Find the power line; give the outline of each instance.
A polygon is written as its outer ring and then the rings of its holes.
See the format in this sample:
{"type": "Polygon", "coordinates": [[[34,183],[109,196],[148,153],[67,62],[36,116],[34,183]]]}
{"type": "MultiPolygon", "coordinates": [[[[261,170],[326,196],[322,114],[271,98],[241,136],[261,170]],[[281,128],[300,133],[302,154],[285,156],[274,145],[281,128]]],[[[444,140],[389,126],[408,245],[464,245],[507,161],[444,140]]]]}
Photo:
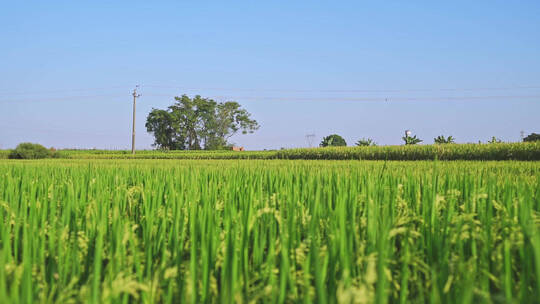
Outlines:
{"type": "Polygon", "coordinates": [[[0,102],[8,102],[12,103],[27,102],[34,102],[65,101],[63,100],[71,101],[81,99],[92,99],[96,98],[113,97],[119,97],[126,96],[123,94],[102,94],[100,95],[88,95],[70,96],[56,97],[42,98],[36,99],[38,98],[26,99],[4,99],[0,100],[0,102]]]}
{"type": "MultiPolygon", "coordinates": [[[[227,100],[241,100],[264,101],[300,101],[347,102],[389,102],[396,101],[400,102],[413,101],[464,101],[487,100],[514,100],[519,99],[523,100],[530,99],[540,99],[540,95],[502,95],[480,96],[432,96],[428,97],[410,96],[382,97],[358,96],[347,96],[309,97],[287,96],[259,96],[253,95],[251,96],[213,96],[213,98],[227,100]]],[[[42,99],[18,99],[20,100],[6,99],[0,100],[0,102],[13,103],[36,102],[74,101],[84,99],[88,99],[116,97],[125,96],[122,94],[109,94],[105,95],[94,95],[74,96],[54,97],[42,99]]],[[[151,94],[144,94],[149,97],[164,97],[171,98],[178,95],[174,94],[151,94]]]]}
{"type": "MultiPolygon", "coordinates": [[[[484,100],[517,99],[540,99],[540,95],[512,95],[498,96],[495,95],[491,96],[442,96],[422,97],[408,96],[400,97],[377,97],[361,96],[353,97],[355,96],[345,97],[308,97],[286,96],[215,96],[214,98],[228,99],[233,100],[257,100],[261,101],[265,100],[270,101],[325,101],[332,102],[330,101],[350,102],[361,101],[370,102],[379,101],[383,102],[400,101],[451,101],[484,100]]],[[[176,96],[173,94],[148,94],[145,96],[164,97],[169,97],[176,96]]]]}
{"type": "Polygon", "coordinates": [[[158,88],[165,89],[190,90],[197,90],[204,91],[202,90],[225,91],[249,91],[272,92],[308,93],[310,92],[317,93],[395,93],[418,92],[424,92],[447,91],[451,92],[466,91],[481,91],[504,90],[521,90],[540,89],[540,85],[506,86],[508,87],[481,87],[459,88],[434,88],[430,89],[426,88],[398,89],[312,89],[314,90],[306,89],[302,89],[298,90],[294,89],[264,88],[235,88],[213,87],[187,87],[167,85],[143,85],[142,88],[158,88]]]}
{"type": "MultiPolygon", "coordinates": [[[[291,89],[269,88],[236,88],[214,87],[186,87],[170,85],[141,85],[140,87],[145,88],[170,89],[192,91],[234,91],[257,92],[308,93],[399,93],[422,92],[443,92],[488,91],[511,90],[531,90],[540,89],[540,85],[525,85],[498,87],[480,87],[458,88],[420,88],[398,89],[291,89]]],[[[116,89],[127,88],[127,85],[119,86],[81,88],[54,90],[14,92],[10,92],[6,90],[0,91],[3,96],[44,95],[42,94],[76,92],[98,92],[116,89]]],[[[102,95],[93,95],[88,97],[98,97],[102,95]]],[[[63,98],[74,98],[72,97],[60,97],[63,98]]]]}
{"type": "Polygon", "coordinates": [[[103,87],[85,88],[71,89],[53,90],[37,91],[33,91],[15,92],[9,93],[9,91],[0,91],[1,94],[5,96],[5,95],[9,96],[30,95],[39,95],[53,93],[75,92],[101,91],[115,89],[123,88],[127,88],[129,86],[113,86],[109,87],[103,87]]]}

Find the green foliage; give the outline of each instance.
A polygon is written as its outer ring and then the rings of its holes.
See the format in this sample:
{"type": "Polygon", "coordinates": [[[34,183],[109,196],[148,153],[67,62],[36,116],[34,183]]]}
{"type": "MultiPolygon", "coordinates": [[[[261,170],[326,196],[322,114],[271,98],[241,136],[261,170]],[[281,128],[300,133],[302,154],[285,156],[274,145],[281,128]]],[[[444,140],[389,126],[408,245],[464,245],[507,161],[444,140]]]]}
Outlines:
{"type": "Polygon", "coordinates": [[[165,110],[153,109],[149,114],[147,118],[146,127],[148,132],[153,133],[154,137],[154,146],[160,149],[167,150],[181,150],[186,149],[186,145],[184,133],[178,132],[179,124],[177,124],[173,116],[172,112],[165,110]]]}
{"type": "Polygon", "coordinates": [[[356,146],[376,146],[376,143],[370,138],[363,138],[359,140],[358,140],[356,144],[356,146]]]}
{"type": "Polygon", "coordinates": [[[404,140],[405,145],[415,145],[423,141],[415,136],[417,135],[411,136],[407,135],[403,137],[402,136],[403,142],[404,140]]]}
{"type": "Polygon", "coordinates": [[[320,144],[320,147],[343,146],[345,146],[347,145],[345,139],[342,137],[336,134],[333,134],[325,137],[324,137],[320,144]]]}
{"type": "Polygon", "coordinates": [[[443,135],[437,136],[439,137],[434,138],[434,143],[437,144],[448,144],[456,142],[452,136],[448,136],[446,139],[443,135]]]}
{"type": "Polygon", "coordinates": [[[359,300],[371,303],[536,303],[540,297],[540,238],[537,216],[540,212],[538,182],[540,162],[393,162],[249,161],[244,162],[139,160],[113,161],[45,160],[27,163],[2,160],[0,164],[0,293],[2,303],[279,303],[353,303],[359,300]]]}
{"type": "Polygon", "coordinates": [[[528,161],[540,160],[540,142],[534,142],[532,143],[502,143],[495,145],[471,144],[433,145],[409,145],[395,146],[357,147],[326,148],[324,149],[292,149],[276,152],[276,158],[283,159],[307,159],[348,160],[352,159],[361,160],[432,160],[436,159],[441,160],[530,160],[528,161]]]}
{"type": "MultiPolygon", "coordinates": [[[[527,143],[502,143],[495,145],[473,144],[431,145],[374,146],[366,147],[353,147],[294,149],[259,151],[245,151],[241,153],[224,150],[215,150],[211,151],[197,150],[170,151],[166,150],[142,150],[133,155],[127,150],[61,150],[57,152],[58,157],[76,159],[214,159],[292,159],[363,160],[493,160],[540,160],[540,141],[527,143]]],[[[0,158],[7,153],[0,153],[0,158]]]]}
{"type": "Polygon", "coordinates": [[[530,134],[522,140],[525,142],[529,142],[540,141],[540,134],[534,133],[532,133],[530,134]]]}
{"type": "Polygon", "coordinates": [[[11,154],[11,150],[0,150],[0,159],[8,159],[9,157],[10,152],[11,154]]]}
{"type": "Polygon", "coordinates": [[[55,150],[52,149],[50,150],[39,144],[29,143],[21,143],[13,150],[9,153],[8,158],[13,159],[39,159],[55,157],[56,155],[55,150]]]}
{"type": "Polygon", "coordinates": [[[494,136],[493,136],[490,141],[487,142],[490,144],[497,144],[502,142],[503,141],[499,139],[494,136]]]}
{"type": "Polygon", "coordinates": [[[154,134],[154,144],[157,148],[165,150],[199,150],[203,149],[210,150],[226,149],[229,145],[228,139],[235,134],[240,131],[244,134],[253,132],[259,128],[258,123],[250,118],[250,114],[236,102],[230,101],[222,103],[215,102],[214,100],[197,96],[190,98],[185,94],[180,97],[175,97],[176,102],[166,110],[154,109],[148,115],[146,124],[147,132],[154,134]]]}

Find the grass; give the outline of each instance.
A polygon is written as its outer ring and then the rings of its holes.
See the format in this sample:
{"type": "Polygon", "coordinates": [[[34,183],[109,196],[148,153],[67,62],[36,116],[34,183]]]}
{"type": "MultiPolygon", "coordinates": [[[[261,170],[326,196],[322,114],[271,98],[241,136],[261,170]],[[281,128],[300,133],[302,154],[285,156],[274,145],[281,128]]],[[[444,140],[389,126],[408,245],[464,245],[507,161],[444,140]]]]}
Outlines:
{"type": "Polygon", "coordinates": [[[419,303],[423,302],[442,303],[531,303],[540,298],[540,162],[417,162],[262,160],[241,161],[199,160],[58,160],[0,161],[0,295],[4,303],[55,302],[126,303],[130,302],[163,303],[191,302],[197,303],[264,302],[325,303],[419,303]]]}

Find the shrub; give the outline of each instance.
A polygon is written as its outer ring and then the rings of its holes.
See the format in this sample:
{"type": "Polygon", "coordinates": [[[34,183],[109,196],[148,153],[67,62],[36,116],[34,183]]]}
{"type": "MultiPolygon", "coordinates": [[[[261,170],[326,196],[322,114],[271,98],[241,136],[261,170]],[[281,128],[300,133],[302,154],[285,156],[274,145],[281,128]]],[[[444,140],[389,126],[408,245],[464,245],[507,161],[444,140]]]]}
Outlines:
{"type": "Polygon", "coordinates": [[[439,137],[434,138],[434,143],[437,144],[446,144],[453,143],[455,142],[453,137],[452,136],[448,136],[446,139],[443,135],[437,136],[439,137]]]}
{"type": "Polygon", "coordinates": [[[56,152],[52,149],[50,150],[39,144],[27,143],[20,143],[15,149],[11,151],[8,157],[11,159],[38,159],[54,157],[56,156],[56,152]]]}
{"type": "Polygon", "coordinates": [[[345,146],[347,145],[345,139],[342,137],[336,134],[333,134],[323,138],[322,142],[320,143],[320,147],[340,146],[345,146]]]}
{"type": "Polygon", "coordinates": [[[358,140],[356,144],[356,146],[376,146],[377,144],[370,138],[363,138],[359,140],[358,140]]]}
{"type": "Polygon", "coordinates": [[[500,143],[503,141],[499,139],[494,136],[492,136],[491,140],[487,142],[490,144],[495,144],[500,143]]]}
{"type": "Polygon", "coordinates": [[[525,142],[529,142],[540,141],[540,134],[535,133],[531,133],[531,134],[524,138],[523,141],[525,142]]]}
{"type": "Polygon", "coordinates": [[[415,145],[423,141],[415,136],[417,135],[411,136],[407,135],[403,137],[402,138],[405,143],[405,145],[415,145]]]}

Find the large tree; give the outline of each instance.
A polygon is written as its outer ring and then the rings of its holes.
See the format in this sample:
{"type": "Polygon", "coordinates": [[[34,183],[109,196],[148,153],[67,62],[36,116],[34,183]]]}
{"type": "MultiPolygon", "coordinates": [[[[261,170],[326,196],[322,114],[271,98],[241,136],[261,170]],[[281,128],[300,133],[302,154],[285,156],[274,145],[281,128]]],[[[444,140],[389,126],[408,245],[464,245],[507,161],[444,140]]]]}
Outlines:
{"type": "Polygon", "coordinates": [[[208,98],[203,98],[198,95],[192,98],[184,95],[175,98],[175,103],[165,110],[153,109],[148,115],[146,124],[147,132],[154,134],[154,146],[161,149],[174,150],[184,149],[193,150],[205,149],[210,150],[226,148],[229,144],[228,139],[239,131],[244,134],[253,132],[259,128],[258,122],[250,118],[251,114],[241,107],[236,101],[218,102],[208,98]]]}

